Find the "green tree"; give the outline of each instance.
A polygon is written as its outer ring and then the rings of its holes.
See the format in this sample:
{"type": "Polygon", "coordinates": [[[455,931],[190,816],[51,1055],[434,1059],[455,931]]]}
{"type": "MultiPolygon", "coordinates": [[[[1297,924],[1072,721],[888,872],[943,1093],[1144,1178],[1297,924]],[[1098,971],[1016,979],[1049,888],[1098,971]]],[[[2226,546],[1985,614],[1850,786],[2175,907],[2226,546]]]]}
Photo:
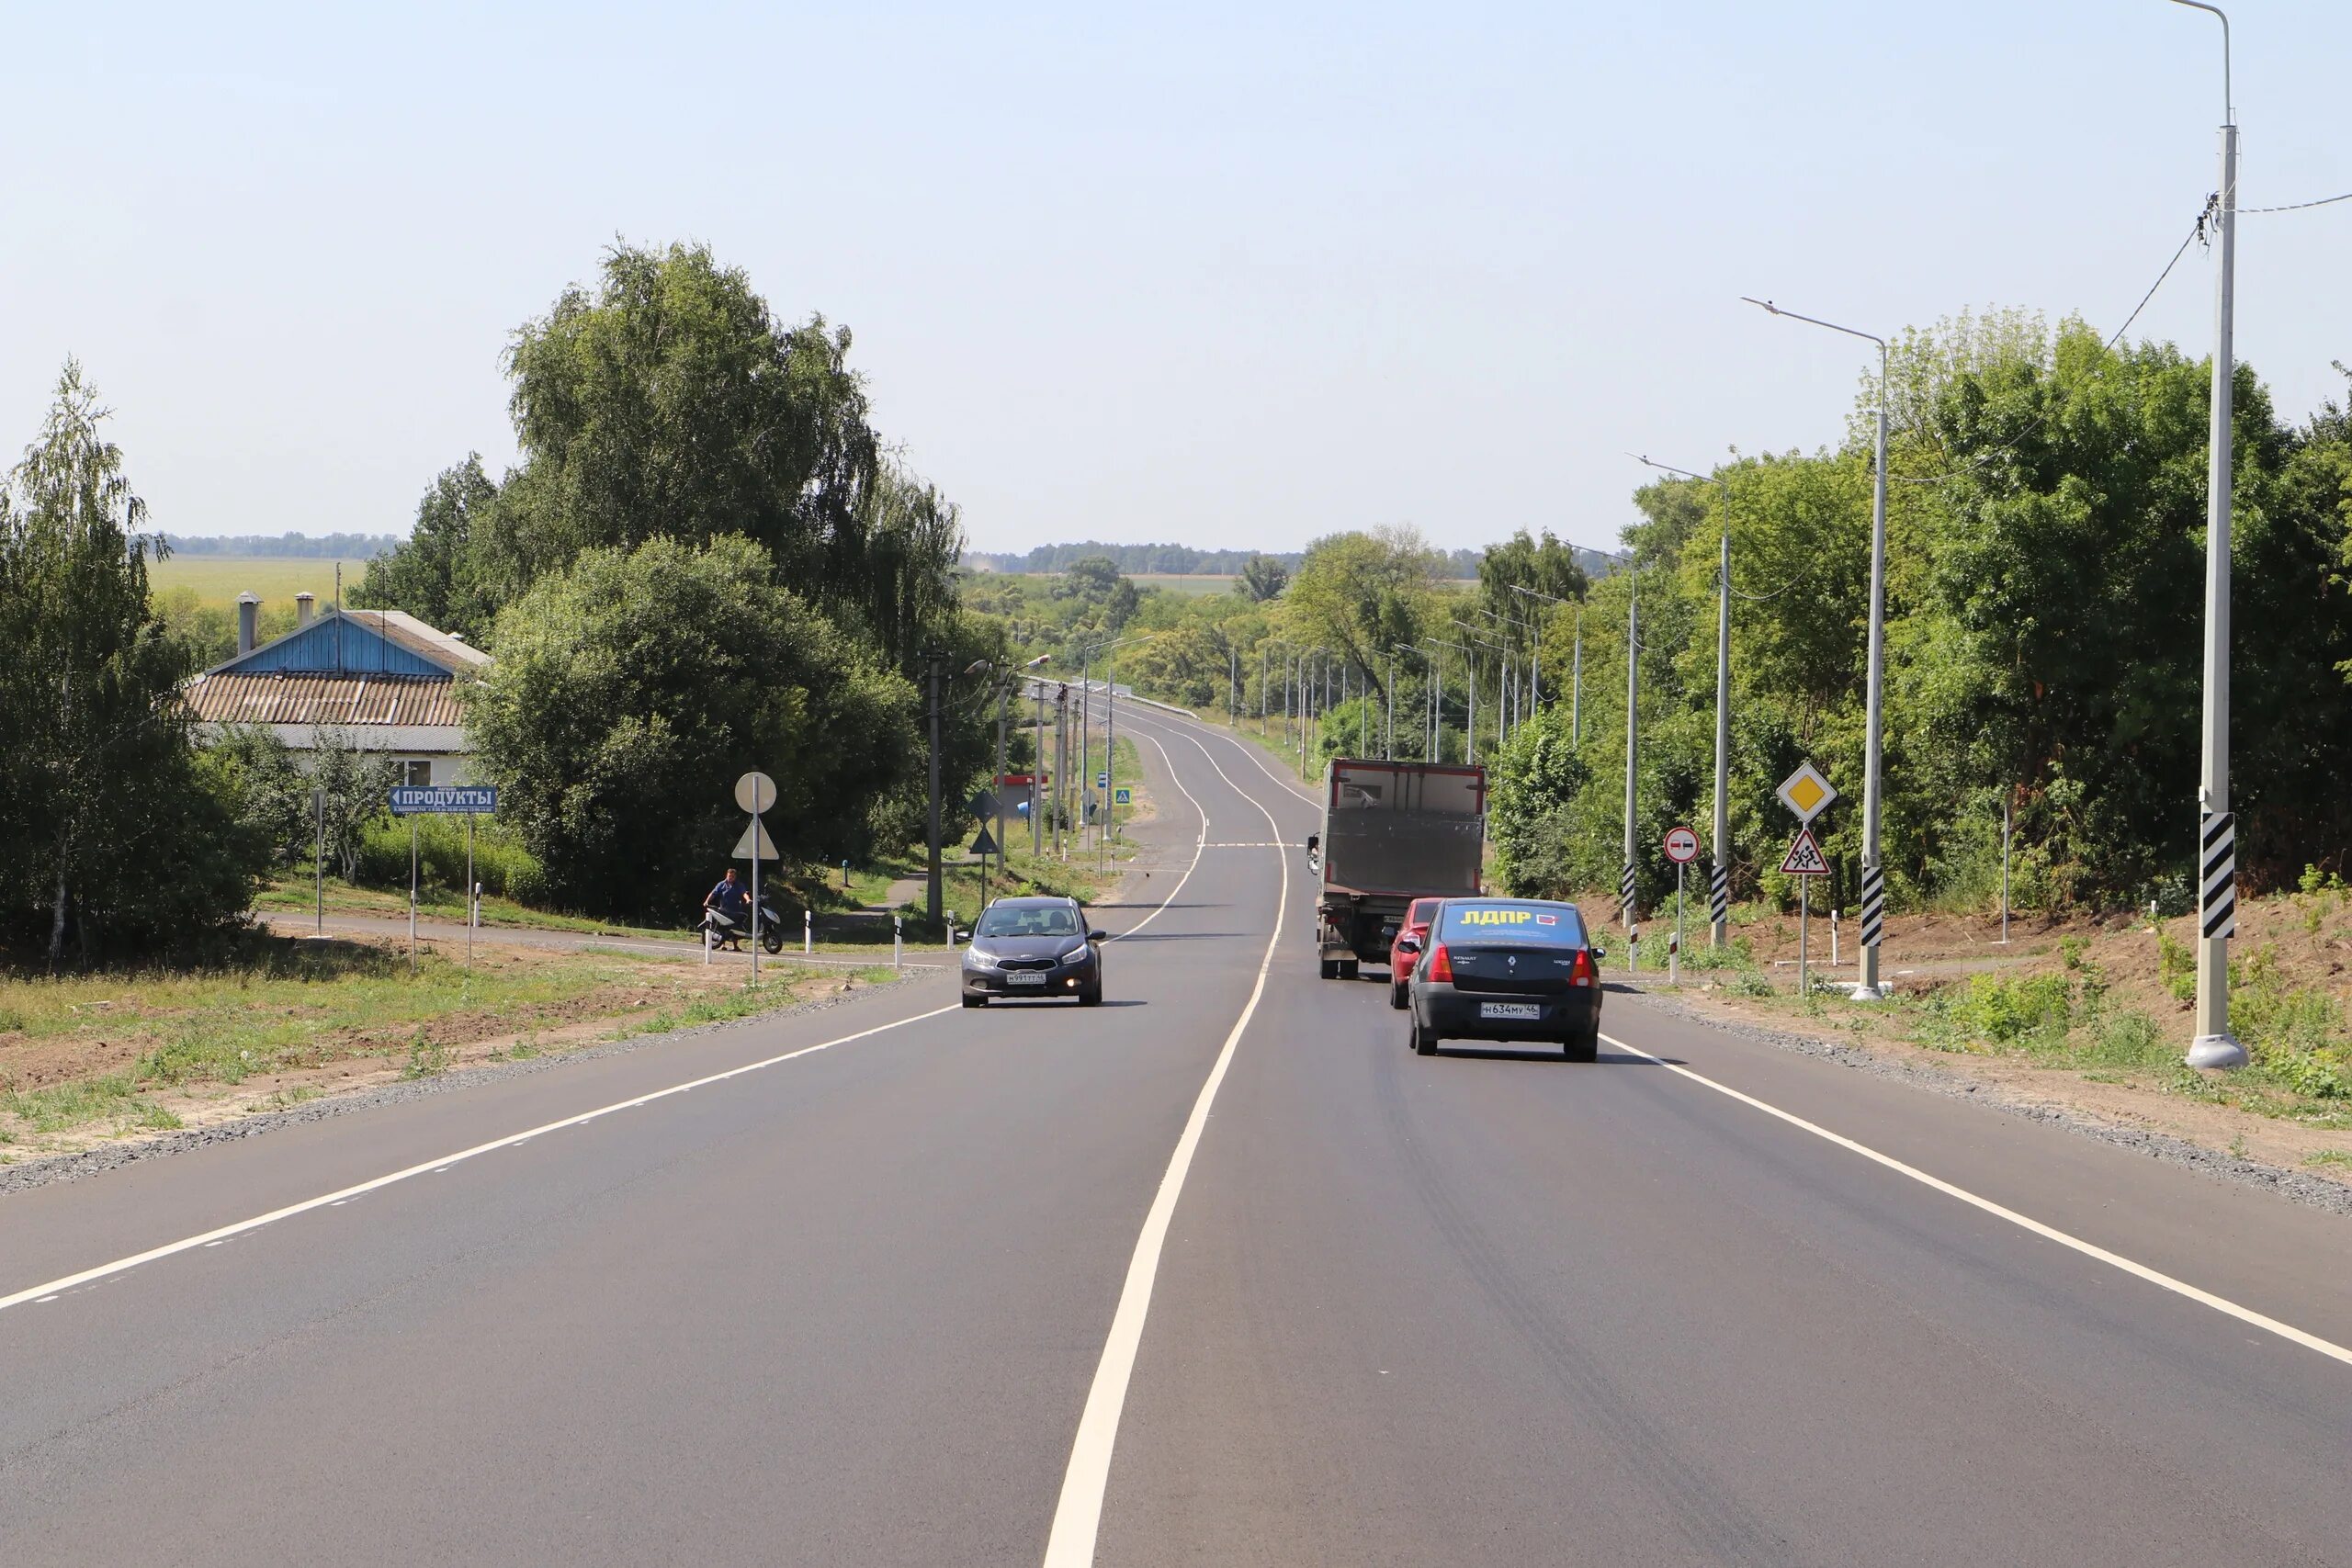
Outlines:
{"type": "Polygon", "coordinates": [[[730,791],[740,773],[757,767],[777,779],[781,799],[766,820],[782,852],[804,862],[863,855],[874,841],[876,817],[920,785],[923,760],[918,696],[904,677],[883,669],[796,592],[765,549],[743,537],[723,537],[701,547],[659,538],[628,549],[594,548],[536,583],[500,616],[493,637],[494,663],[463,689],[472,739],[508,818],[546,869],[552,894],[572,907],[653,916],[690,908],[744,827],[730,791]]]}
{"type": "Polygon", "coordinates": [[[548,313],[519,330],[506,357],[514,387],[510,405],[524,461],[505,485],[482,543],[483,569],[503,600],[590,548],[631,547],[660,536],[696,545],[736,534],[763,546],[787,577],[821,604],[865,585],[860,498],[883,468],[861,378],[847,367],[850,333],[816,317],[796,328],[780,327],[741,270],[720,265],[706,246],[673,245],[658,251],[618,244],[605,255],[597,288],[568,288],[548,313]]]}
{"type": "Polygon", "coordinates": [[[247,907],[266,848],[240,828],[195,768],[177,684],[189,670],[185,646],[169,635],[150,604],[146,568],[159,543],[143,530],[147,512],[125,476],[120,450],[101,433],[107,414],[76,362],[67,362],[41,432],[0,492],[0,633],[10,651],[0,674],[0,882],[9,935],[42,940],[52,967],[62,962],[71,935],[86,961],[107,942],[131,946],[194,936],[232,919],[247,907]]]}
{"type": "Polygon", "coordinates": [[[420,502],[411,536],[390,554],[375,558],[348,595],[354,607],[400,609],[435,627],[481,638],[496,608],[488,603],[476,581],[473,542],[499,495],[498,488],[484,475],[479,454],[469,454],[465,461],[440,473],[420,502]]]}
{"type": "Polygon", "coordinates": [[[1329,536],[1312,543],[1284,597],[1289,628],[1303,644],[1328,649],[1357,669],[1385,672],[1389,648],[1419,637],[1434,603],[1436,574],[1442,559],[1417,531],[1408,527],[1383,527],[1329,536]]]}
{"type": "Polygon", "coordinates": [[[1253,554],[1243,565],[1235,581],[1234,591],[1254,603],[1261,604],[1279,597],[1287,586],[1290,575],[1287,568],[1277,558],[1262,554],[1253,554]]]}

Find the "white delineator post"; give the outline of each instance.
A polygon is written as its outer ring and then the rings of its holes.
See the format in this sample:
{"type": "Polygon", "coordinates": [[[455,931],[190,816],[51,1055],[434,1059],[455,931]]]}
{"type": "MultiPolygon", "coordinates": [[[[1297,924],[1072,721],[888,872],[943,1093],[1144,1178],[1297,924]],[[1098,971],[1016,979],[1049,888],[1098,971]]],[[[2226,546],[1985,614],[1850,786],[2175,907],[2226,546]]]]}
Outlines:
{"type": "Polygon", "coordinates": [[[2186,1055],[2187,1065],[2202,1067],[2236,1067],[2247,1065],[2247,1053],[2229,1029],[2228,944],[2234,932],[2234,821],[2229,806],[2229,710],[2233,496],[2233,287],[2237,134],[2230,89],[2228,18],[2219,8],[2195,0],[2178,1],[2219,17],[2223,27],[2225,115],[2222,129],[2216,323],[2210,403],[2208,524],[2199,852],[2199,886],[2195,1035],[2186,1055]]]}

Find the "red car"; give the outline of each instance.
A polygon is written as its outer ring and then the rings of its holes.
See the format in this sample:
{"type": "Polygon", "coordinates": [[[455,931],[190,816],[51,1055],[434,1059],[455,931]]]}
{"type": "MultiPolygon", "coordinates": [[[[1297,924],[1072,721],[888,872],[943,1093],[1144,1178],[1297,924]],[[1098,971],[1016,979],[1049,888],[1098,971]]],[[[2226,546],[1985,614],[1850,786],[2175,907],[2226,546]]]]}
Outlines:
{"type": "Polygon", "coordinates": [[[1402,1010],[1408,1006],[1407,987],[1411,976],[1417,952],[1426,945],[1430,924],[1442,900],[1431,897],[1416,899],[1411,904],[1392,944],[1389,959],[1391,980],[1390,1000],[1392,1008],[1402,1010]],[[1400,951],[1398,944],[1409,936],[1418,945],[1413,951],[1400,951]]]}

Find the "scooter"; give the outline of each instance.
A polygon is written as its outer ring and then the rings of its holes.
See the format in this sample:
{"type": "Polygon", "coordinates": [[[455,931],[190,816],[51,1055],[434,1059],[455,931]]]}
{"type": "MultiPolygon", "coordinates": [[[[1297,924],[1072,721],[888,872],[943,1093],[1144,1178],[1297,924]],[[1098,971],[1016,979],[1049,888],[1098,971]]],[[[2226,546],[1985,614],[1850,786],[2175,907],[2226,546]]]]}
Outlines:
{"type": "MultiPolygon", "coordinates": [[[[706,947],[743,952],[742,943],[752,934],[748,923],[732,918],[714,908],[704,909],[700,927],[706,947]]],[[[770,955],[781,953],[785,941],[785,928],[774,904],[763,893],[759,905],[759,938],[762,945],[770,955]]]]}

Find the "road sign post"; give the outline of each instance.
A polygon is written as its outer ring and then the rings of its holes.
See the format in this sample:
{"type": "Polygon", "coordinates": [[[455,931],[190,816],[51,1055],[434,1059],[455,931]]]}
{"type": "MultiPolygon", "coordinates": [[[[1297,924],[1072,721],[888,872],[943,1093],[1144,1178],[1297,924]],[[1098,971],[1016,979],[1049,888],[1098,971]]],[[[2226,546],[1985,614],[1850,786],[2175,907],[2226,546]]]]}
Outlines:
{"type": "MultiPolygon", "coordinates": [[[[1827,874],[1830,869],[1808,827],[1801,827],[1781,866],[1782,873],[1799,879],[1800,897],[1799,997],[1809,996],[1809,887],[1815,877],[1827,874]]],[[[1834,795],[1819,799],[1814,808],[1815,814],[1834,795]]],[[[1788,785],[1783,786],[1783,799],[1787,798],[1788,785]]]]}
{"type": "Polygon", "coordinates": [[[777,790],[772,777],[755,770],[740,776],[733,790],[736,803],[752,818],[742,841],[738,845],[739,854],[748,844],[751,863],[751,900],[750,984],[757,986],[761,932],[760,917],[759,878],[762,858],[775,858],[763,827],[763,814],[775,804],[777,790]]]}
{"type": "Polygon", "coordinates": [[[1675,864],[1677,876],[1675,928],[1669,950],[1669,985],[1679,985],[1679,955],[1684,934],[1685,874],[1688,865],[1697,855],[1700,846],[1696,832],[1688,826],[1679,825],[1668,830],[1664,841],[1665,854],[1675,864]]]}

